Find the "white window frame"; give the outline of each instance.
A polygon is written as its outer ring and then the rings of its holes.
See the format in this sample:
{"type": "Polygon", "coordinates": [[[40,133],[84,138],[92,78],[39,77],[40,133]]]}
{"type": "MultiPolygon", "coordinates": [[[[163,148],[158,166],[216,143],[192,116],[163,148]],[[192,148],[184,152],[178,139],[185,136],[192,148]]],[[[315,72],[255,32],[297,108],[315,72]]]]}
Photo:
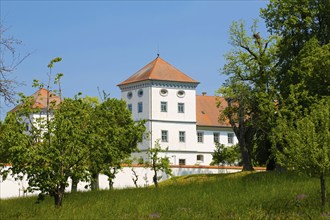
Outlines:
{"type": "Polygon", "coordinates": [[[186,165],[186,159],[179,159],[178,162],[179,165],[186,165]]]}
{"type": "Polygon", "coordinates": [[[199,143],[203,143],[204,141],[204,132],[199,132],[201,131],[197,132],[197,142],[199,143]]]}
{"type": "Polygon", "coordinates": [[[179,131],[179,142],[181,143],[185,143],[185,131],[179,131]]]}
{"type": "Polygon", "coordinates": [[[130,112],[132,112],[132,106],[133,108],[132,104],[128,104],[127,107],[130,112]]]}
{"type": "Polygon", "coordinates": [[[196,156],[196,160],[199,162],[204,162],[204,155],[197,154],[199,155],[196,156]],[[199,159],[199,157],[200,157],[200,158],[199,159]]]}
{"type": "Polygon", "coordinates": [[[234,133],[227,133],[227,138],[228,144],[234,144],[234,133]]]}
{"type": "Polygon", "coordinates": [[[167,102],[162,101],[161,104],[160,108],[161,106],[161,112],[167,112],[167,102]]]}
{"type": "Polygon", "coordinates": [[[142,102],[138,102],[138,113],[142,113],[143,111],[143,103],[142,102]]]}
{"type": "Polygon", "coordinates": [[[178,103],[178,113],[184,113],[185,111],[185,104],[183,103],[178,103]]]}
{"type": "Polygon", "coordinates": [[[164,142],[168,142],[168,130],[161,130],[161,141],[164,142]]]}
{"type": "Polygon", "coordinates": [[[214,143],[220,143],[220,133],[219,132],[215,132],[214,131],[213,136],[214,143]]]}

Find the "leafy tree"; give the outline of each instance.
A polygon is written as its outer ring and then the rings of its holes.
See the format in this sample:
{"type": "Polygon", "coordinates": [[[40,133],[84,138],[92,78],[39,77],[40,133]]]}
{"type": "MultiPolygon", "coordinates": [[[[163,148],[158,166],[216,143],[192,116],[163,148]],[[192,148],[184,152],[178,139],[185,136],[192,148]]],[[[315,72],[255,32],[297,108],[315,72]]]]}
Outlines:
{"type": "Polygon", "coordinates": [[[99,173],[102,173],[108,176],[109,182],[109,187],[112,188],[112,182],[115,177],[115,175],[120,168],[120,164],[131,155],[131,153],[137,150],[137,144],[142,141],[142,135],[145,130],[144,121],[134,122],[131,116],[131,112],[127,109],[125,101],[121,100],[106,98],[101,104],[96,106],[93,115],[93,136],[90,140],[90,146],[98,146],[91,152],[91,157],[89,170],[93,176],[91,185],[92,189],[98,189],[98,182],[97,182],[99,173]]]}
{"type": "Polygon", "coordinates": [[[240,161],[241,158],[239,146],[238,145],[228,146],[223,145],[225,144],[216,143],[215,149],[213,154],[212,155],[212,160],[211,165],[220,164],[225,164],[232,165],[240,161]]]}
{"type": "Polygon", "coordinates": [[[31,115],[21,110],[9,114],[5,122],[6,130],[6,137],[1,141],[6,147],[10,153],[10,157],[8,162],[12,165],[11,170],[12,174],[23,175],[27,175],[29,185],[28,190],[31,191],[40,190],[42,194],[49,194],[54,197],[55,207],[61,207],[64,192],[67,185],[68,179],[73,173],[82,180],[86,180],[88,178],[86,170],[86,159],[88,158],[89,146],[85,144],[88,136],[88,131],[90,107],[78,99],[66,99],[60,104],[60,108],[54,110],[54,117],[47,124],[44,118],[33,122],[33,124],[23,119],[31,115]],[[52,137],[50,143],[48,141],[48,136],[52,137]],[[26,132],[27,126],[31,128],[26,132]]]}
{"type": "Polygon", "coordinates": [[[15,88],[20,83],[11,76],[11,72],[12,74],[18,66],[20,64],[31,54],[28,54],[22,57],[19,54],[16,49],[23,42],[13,37],[8,37],[6,33],[9,30],[2,24],[4,23],[0,22],[0,61],[0,95],[4,100],[5,102],[14,103],[15,88]]]}
{"type": "Polygon", "coordinates": [[[268,136],[271,126],[274,122],[275,102],[277,93],[274,84],[274,75],[276,68],[276,37],[272,36],[263,39],[257,31],[257,21],[255,21],[251,28],[251,33],[247,34],[244,21],[234,22],[230,29],[230,42],[233,48],[225,57],[227,61],[221,72],[229,76],[229,78],[217,92],[224,97],[227,105],[223,110],[221,117],[228,119],[238,139],[242,160],[243,170],[253,170],[252,157],[264,164],[270,163],[270,149],[271,147],[268,136]],[[261,149],[266,153],[262,158],[255,156],[255,152],[260,152],[261,149]],[[256,150],[254,147],[258,141],[260,149],[256,150]]]}
{"type": "Polygon", "coordinates": [[[158,172],[164,172],[168,175],[170,176],[172,175],[172,171],[170,167],[170,165],[169,158],[166,156],[162,157],[161,158],[159,154],[168,152],[167,151],[167,148],[163,150],[160,144],[158,139],[155,143],[154,147],[148,149],[147,153],[150,159],[150,162],[147,162],[147,165],[150,165],[151,169],[154,173],[153,180],[154,183],[156,188],[158,187],[158,183],[159,179],[158,172]]]}
{"type": "MultiPolygon", "coordinates": [[[[58,105],[49,98],[55,94],[48,90],[47,95],[47,106],[42,109],[38,108],[33,108],[33,98],[22,96],[22,102],[16,110],[8,114],[4,126],[4,132],[1,136],[1,145],[9,152],[8,161],[12,166],[11,169],[12,175],[27,176],[29,186],[27,190],[32,191],[38,190],[41,191],[40,195],[49,194],[54,197],[54,202],[56,207],[61,207],[65,188],[67,186],[68,178],[74,176],[81,180],[87,180],[89,176],[86,170],[86,161],[88,158],[90,149],[87,143],[90,122],[91,106],[84,102],[78,97],[74,99],[65,99],[58,105]],[[36,113],[41,117],[35,117],[36,113]]],[[[55,58],[49,64],[49,80],[47,88],[50,88],[51,71],[54,63],[59,62],[62,58],[55,58]]],[[[55,83],[59,84],[60,78],[63,74],[58,74],[55,78],[55,83]]],[[[40,82],[34,81],[35,86],[43,86],[40,82]]]]}
{"type": "Polygon", "coordinates": [[[288,73],[291,69],[295,59],[308,41],[313,38],[317,40],[318,44],[322,46],[330,43],[330,0],[304,0],[298,2],[294,0],[271,0],[265,9],[261,9],[261,15],[265,20],[268,30],[271,34],[275,34],[281,37],[281,39],[278,45],[279,48],[277,56],[279,57],[279,70],[276,76],[276,83],[280,93],[284,101],[292,94],[291,85],[295,85],[301,82],[303,75],[295,71],[288,73]]]}
{"type": "Polygon", "coordinates": [[[320,180],[322,208],[325,208],[326,198],[326,175],[328,174],[330,167],[330,98],[328,97],[315,104],[313,103],[311,112],[306,114],[303,118],[295,119],[290,118],[280,115],[278,121],[278,125],[274,131],[274,143],[280,143],[282,147],[280,151],[276,146],[275,149],[277,161],[282,165],[291,170],[308,174],[314,176],[318,176],[320,180]]]}

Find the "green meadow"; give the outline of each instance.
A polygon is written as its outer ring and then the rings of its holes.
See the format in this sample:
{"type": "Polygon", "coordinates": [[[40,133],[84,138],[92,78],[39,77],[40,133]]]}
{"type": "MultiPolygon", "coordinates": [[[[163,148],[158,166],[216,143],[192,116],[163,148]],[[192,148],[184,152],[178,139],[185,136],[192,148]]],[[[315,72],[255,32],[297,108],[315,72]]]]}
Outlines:
{"type": "Polygon", "coordinates": [[[65,195],[62,208],[56,209],[53,204],[53,198],[47,197],[41,203],[36,203],[36,197],[1,200],[0,211],[1,219],[190,219],[319,219],[330,219],[330,211],[328,203],[325,211],[320,210],[320,197],[319,182],[317,178],[312,178],[291,173],[263,172],[243,172],[230,174],[194,175],[175,177],[161,183],[159,188],[136,188],[107,191],[81,192],[65,195]]]}

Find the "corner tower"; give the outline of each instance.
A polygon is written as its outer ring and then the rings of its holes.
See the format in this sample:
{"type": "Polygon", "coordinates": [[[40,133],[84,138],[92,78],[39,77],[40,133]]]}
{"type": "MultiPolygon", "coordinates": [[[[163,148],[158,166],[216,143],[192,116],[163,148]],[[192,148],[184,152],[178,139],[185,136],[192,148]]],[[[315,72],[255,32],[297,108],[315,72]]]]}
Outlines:
{"type": "MultiPolygon", "coordinates": [[[[193,150],[191,147],[196,146],[196,88],[199,82],[188,76],[158,56],[157,58],[152,61],[127,79],[118,85],[121,90],[122,97],[127,103],[128,107],[131,111],[134,120],[139,120],[143,119],[147,120],[146,127],[150,134],[149,140],[142,143],[139,147],[143,153],[148,147],[152,147],[158,138],[162,146],[169,148],[169,154],[175,155],[193,150]]],[[[174,158],[172,163],[177,164],[174,158]]]]}

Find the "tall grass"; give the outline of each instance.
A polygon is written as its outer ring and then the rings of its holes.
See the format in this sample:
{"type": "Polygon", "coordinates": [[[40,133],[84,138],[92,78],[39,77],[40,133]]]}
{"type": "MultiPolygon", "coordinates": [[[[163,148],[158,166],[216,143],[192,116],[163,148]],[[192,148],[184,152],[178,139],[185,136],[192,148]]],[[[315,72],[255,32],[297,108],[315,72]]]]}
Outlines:
{"type": "Polygon", "coordinates": [[[262,172],[260,173],[248,173],[205,175],[193,175],[173,178],[160,184],[160,188],[146,188],[74,193],[65,195],[62,208],[58,209],[54,208],[52,198],[48,197],[43,202],[36,204],[36,198],[28,198],[1,200],[0,209],[0,219],[278,219],[324,219],[328,215],[320,212],[319,186],[318,179],[284,173],[262,172]]]}

